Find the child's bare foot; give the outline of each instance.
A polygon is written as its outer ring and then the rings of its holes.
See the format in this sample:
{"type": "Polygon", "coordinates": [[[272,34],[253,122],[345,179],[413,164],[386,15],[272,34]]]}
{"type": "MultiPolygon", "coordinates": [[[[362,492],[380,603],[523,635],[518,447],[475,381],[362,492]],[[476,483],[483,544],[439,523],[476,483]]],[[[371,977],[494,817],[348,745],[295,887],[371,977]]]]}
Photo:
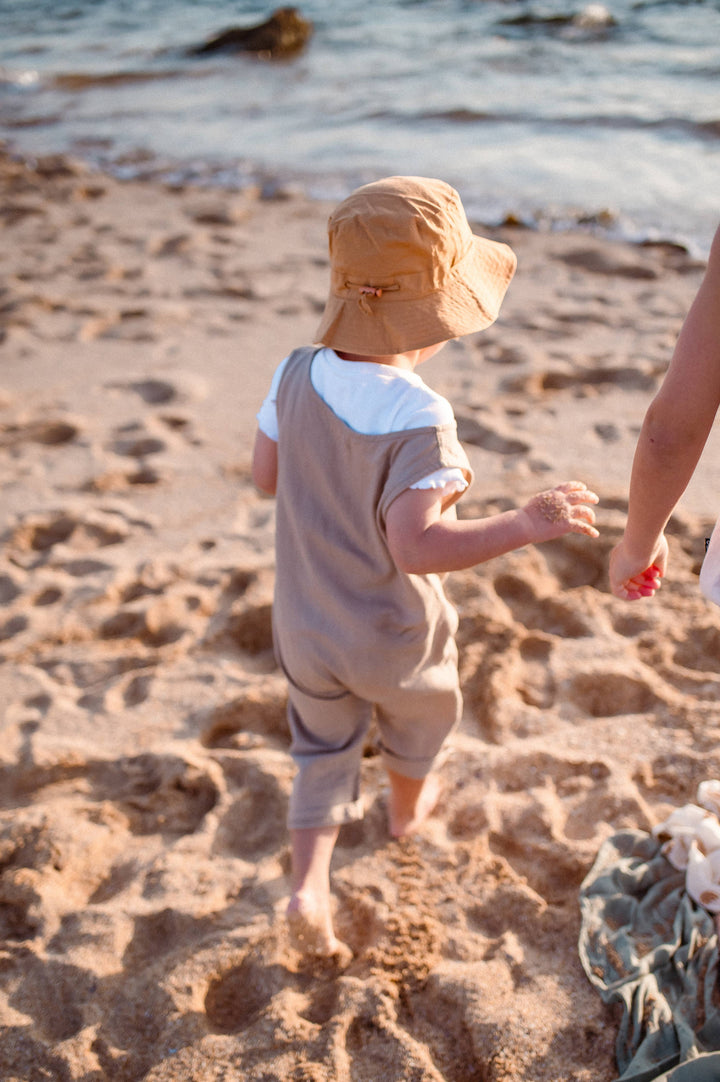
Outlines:
{"type": "Polygon", "coordinates": [[[314,898],[296,893],[291,897],[287,911],[287,919],[291,943],[293,947],[303,954],[309,957],[332,959],[340,965],[347,965],[353,956],[349,947],[335,936],[329,909],[318,904],[314,898]]]}
{"type": "Polygon", "coordinates": [[[441,787],[439,779],[434,773],[422,779],[411,779],[388,770],[391,787],[389,806],[389,828],[392,836],[397,838],[417,832],[433,811],[439,798],[441,787]]]}

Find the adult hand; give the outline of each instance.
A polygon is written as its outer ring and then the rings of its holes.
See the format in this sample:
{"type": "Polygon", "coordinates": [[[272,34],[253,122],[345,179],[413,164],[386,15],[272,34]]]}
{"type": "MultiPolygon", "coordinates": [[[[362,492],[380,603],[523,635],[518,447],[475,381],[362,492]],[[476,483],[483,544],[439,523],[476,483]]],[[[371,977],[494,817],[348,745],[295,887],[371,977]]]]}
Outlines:
{"type": "Polygon", "coordinates": [[[611,551],[609,575],[611,591],[615,596],[627,600],[635,600],[653,595],[659,588],[667,567],[668,545],[665,537],[662,533],[654,546],[649,565],[645,560],[638,562],[637,558],[628,553],[625,538],[611,551]]]}

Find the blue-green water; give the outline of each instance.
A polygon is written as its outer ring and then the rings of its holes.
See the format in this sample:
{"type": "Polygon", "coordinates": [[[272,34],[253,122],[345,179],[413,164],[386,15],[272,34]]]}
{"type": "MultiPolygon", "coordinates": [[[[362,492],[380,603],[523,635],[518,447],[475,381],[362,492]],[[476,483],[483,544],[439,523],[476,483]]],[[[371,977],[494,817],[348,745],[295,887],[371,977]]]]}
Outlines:
{"type": "Polygon", "coordinates": [[[190,57],[186,50],[231,25],[249,25],[267,18],[273,6],[225,0],[0,0],[0,137],[22,155],[66,151],[126,175],[163,173],[231,187],[259,179],[268,185],[298,183],[314,195],[335,198],[357,184],[389,172],[436,175],[455,183],[472,215],[492,223],[509,214],[558,225],[610,211],[610,228],[624,235],[673,237],[706,247],[720,215],[720,0],[606,0],[604,9],[583,0],[350,0],[304,0],[299,9],[315,26],[310,43],[297,58],[279,63],[243,55],[190,57]]]}

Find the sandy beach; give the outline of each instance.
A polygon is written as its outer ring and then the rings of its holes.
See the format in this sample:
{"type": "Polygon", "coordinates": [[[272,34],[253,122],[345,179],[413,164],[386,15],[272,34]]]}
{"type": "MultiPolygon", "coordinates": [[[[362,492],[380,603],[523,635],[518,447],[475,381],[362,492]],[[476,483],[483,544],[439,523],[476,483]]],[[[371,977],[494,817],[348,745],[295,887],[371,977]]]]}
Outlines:
{"type": "Polygon", "coordinates": [[[477,477],[460,513],[474,514],[510,506],[559,481],[579,478],[599,492],[599,541],[571,536],[450,577],[448,590],[457,607],[465,715],[447,754],[440,805],[420,836],[408,842],[387,837],[383,772],[371,741],[364,762],[365,821],[342,830],[334,862],[337,931],[355,953],[346,970],[309,966],[288,944],[284,922],[289,852],[284,818],[293,774],[285,717],[285,685],[271,652],[274,504],[255,493],[248,473],[256,413],[276,365],[293,346],[311,342],[327,290],[326,207],[293,191],[232,193],[114,180],[59,157],[28,164],[0,156],[0,357],[0,705],[0,1077],[8,1082],[378,1082],[612,1082],[617,1016],[592,989],[578,961],[578,890],[604,839],[625,828],[648,830],[720,772],[720,613],[700,596],[697,575],[720,502],[718,434],[670,525],[670,575],[656,599],[629,605],[607,592],[607,558],[622,529],[632,454],[645,410],[661,378],[704,267],[680,247],[616,243],[587,232],[539,233],[508,225],[489,234],[514,246],[520,265],[498,323],[481,336],[450,344],[423,368],[424,379],[451,400],[477,477]]]}

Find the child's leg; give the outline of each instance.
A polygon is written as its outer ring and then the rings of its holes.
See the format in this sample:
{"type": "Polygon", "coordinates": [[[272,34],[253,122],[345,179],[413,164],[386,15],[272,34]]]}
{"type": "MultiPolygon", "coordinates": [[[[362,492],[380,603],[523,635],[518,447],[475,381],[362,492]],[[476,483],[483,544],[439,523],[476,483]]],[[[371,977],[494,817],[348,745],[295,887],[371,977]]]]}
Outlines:
{"type": "Polygon", "coordinates": [[[334,934],[330,904],[330,862],[339,831],[339,826],[291,829],[292,861],[292,894],[287,911],[288,922],[293,946],[307,954],[337,958],[341,961],[348,961],[351,956],[349,949],[334,934]]]}
{"type": "Polygon", "coordinates": [[[359,777],[364,739],[370,722],[371,707],[348,693],[331,698],[312,697],[291,687],[288,717],[293,739],[291,749],[297,768],[288,815],[292,853],[292,892],[287,911],[288,924],[293,945],[305,954],[333,958],[342,963],[349,962],[353,952],[335,936],[331,914],[330,863],[341,823],[363,818],[363,806],[359,796],[359,777]]]}
{"type": "Polygon", "coordinates": [[[389,816],[389,831],[395,838],[416,832],[432,813],[438,800],[441,786],[436,770],[441,749],[460,719],[462,707],[454,642],[450,641],[440,664],[419,675],[417,685],[391,689],[376,709],[381,738],[381,749],[390,785],[389,816]]]}
{"type": "Polygon", "coordinates": [[[440,789],[439,780],[435,774],[430,774],[421,779],[407,777],[387,768],[387,772],[391,788],[389,808],[389,832],[396,838],[416,832],[431,814],[438,800],[440,789]]]}

